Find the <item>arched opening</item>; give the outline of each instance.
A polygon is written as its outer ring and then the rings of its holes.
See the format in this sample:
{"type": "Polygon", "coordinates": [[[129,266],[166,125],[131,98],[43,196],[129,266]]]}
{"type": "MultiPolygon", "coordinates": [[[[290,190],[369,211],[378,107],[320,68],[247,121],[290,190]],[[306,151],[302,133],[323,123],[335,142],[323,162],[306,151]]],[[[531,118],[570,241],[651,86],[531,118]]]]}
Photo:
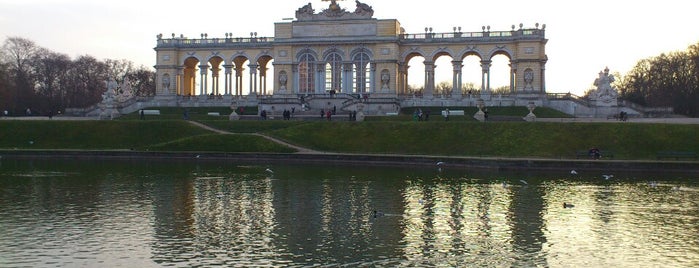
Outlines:
{"type": "Polygon", "coordinates": [[[424,65],[425,59],[422,55],[415,53],[409,55],[406,59],[407,64],[406,68],[407,74],[407,86],[406,94],[416,95],[420,96],[424,93],[425,85],[425,69],[424,65]]]}
{"type": "Polygon", "coordinates": [[[245,81],[249,76],[246,71],[246,67],[249,61],[246,57],[242,56],[238,56],[233,59],[234,67],[233,66],[234,72],[233,77],[234,75],[233,91],[235,96],[244,96],[244,89],[246,84],[245,81]]]}
{"type": "Polygon", "coordinates": [[[333,90],[336,92],[342,92],[342,58],[340,54],[336,52],[333,52],[328,54],[325,58],[325,91],[327,92],[333,90]]]}
{"type": "Polygon", "coordinates": [[[462,60],[462,64],[463,66],[461,70],[462,74],[462,91],[465,96],[469,96],[475,94],[479,94],[482,88],[483,84],[482,77],[482,73],[481,58],[476,54],[467,54],[462,60]]]}
{"type": "Polygon", "coordinates": [[[190,58],[185,59],[184,64],[183,76],[181,88],[179,94],[186,96],[192,96],[196,95],[197,81],[196,76],[197,78],[197,73],[199,62],[198,58],[192,57],[188,57],[190,58]]]}
{"type": "Polygon", "coordinates": [[[353,76],[354,78],[353,83],[354,93],[366,93],[371,91],[370,76],[371,78],[371,68],[370,63],[371,59],[368,53],[362,51],[355,54],[352,59],[353,65],[353,76]]]}
{"type": "Polygon", "coordinates": [[[508,55],[503,52],[497,54],[491,58],[491,64],[489,73],[490,83],[490,89],[493,94],[507,94],[512,93],[513,88],[511,88],[511,70],[510,59],[508,55]]]}
{"type": "Polygon", "coordinates": [[[211,81],[207,83],[207,88],[211,90],[205,90],[207,94],[214,95],[221,95],[220,86],[220,80],[221,68],[221,64],[224,60],[220,57],[212,57],[209,61],[210,68],[211,72],[211,81]]]}
{"type": "Polygon", "coordinates": [[[298,93],[315,93],[315,82],[316,62],[316,58],[309,52],[304,52],[299,55],[298,74],[298,93]]]}
{"type": "Polygon", "coordinates": [[[441,53],[435,56],[434,65],[434,89],[433,94],[438,95],[443,95],[447,96],[451,95],[453,87],[453,58],[449,54],[445,53],[441,53]]]}
{"type": "Polygon", "coordinates": [[[264,95],[268,95],[272,94],[272,91],[274,86],[273,82],[274,78],[274,70],[273,61],[274,61],[272,57],[268,55],[264,55],[258,59],[259,86],[256,87],[258,94],[264,95]]]}

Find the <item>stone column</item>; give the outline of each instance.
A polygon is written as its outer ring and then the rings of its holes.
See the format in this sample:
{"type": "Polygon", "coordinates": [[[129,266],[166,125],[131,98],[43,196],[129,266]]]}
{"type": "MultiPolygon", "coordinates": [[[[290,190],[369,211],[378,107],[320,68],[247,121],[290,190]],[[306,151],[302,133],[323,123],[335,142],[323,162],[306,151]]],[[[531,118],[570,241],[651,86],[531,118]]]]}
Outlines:
{"type": "Polygon", "coordinates": [[[220,68],[213,68],[212,71],[212,93],[215,93],[213,94],[218,95],[220,91],[219,92],[219,87],[220,83],[219,78],[220,68]]]}
{"type": "Polygon", "coordinates": [[[343,81],[343,85],[342,92],[347,93],[349,93],[348,94],[353,92],[352,82],[353,78],[353,64],[350,62],[346,62],[342,64],[343,68],[343,75],[342,79],[343,81]]]}
{"type": "Polygon", "coordinates": [[[425,88],[424,97],[431,98],[433,97],[434,87],[435,87],[434,80],[434,72],[436,67],[433,62],[429,61],[424,61],[425,67],[425,88]]]}
{"type": "Polygon", "coordinates": [[[516,77],[517,69],[517,64],[515,63],[511,63],[510,66],[510,93],[515,93],[516,80],[517,76],[516,77]]]}
{"type": "Polygon", "coordinates": [[[370,63],[370,73],[369,82],[370,88],[369,92],[374,93],[374,92],[378,92],[381,90],[376,87],[376,77],[377,67],[376,63],[372,63],[374,62],[370,63]]]}
{"type": "Polygon", "coordinates": [[[406,94],[408,90],[408,73],[409,65],[406,64],[408,63],[400,63],[398,67],[399,79],[398,77],[399,88],[401,92],[398,93],[400,94],[406,94]]]}
{"type": "Polygon", "coordinates": [[[325,68],[325,64],[323,63],[317,63],[316,66],[315,70],[316,74],[315,75],[314,92],[317,93],[321,94],[325,92],[324,90],[325,84],[324,82],[325,78],[324,72],[325,68]]]}
{"type": "Polygon", "coordinates": [[[177,95],[184,95],[184,87],[183,89],[184,81],[184,67],[182,66],[178,66],[177,69],[177,76],[175,80],[176,85],[175,86],[177,95]]]}
{"type": "Polygon", "coordinates": [[[256,95],[257,93],[257,70],[259,66],[260,65],[253,64],[249,64],[251,65],[248,65],[250,69],[250,94],[256,95]]]}
{"type": "Polygon", "coordinates": [[[233,65],[223,65],[225,72],[224,87],[225,95],[229,95],[233,93],[231,91],[232,79],[232,71],[233,65]]]}
{"type": "Polygon", "coordinates": [[[462,90],[461,86],[462,82],[462,68],[463,66],[462,61],[452,61],[453,67],[453,76],[452,93],[452,97],[460,99],[462,96],[462,90]]]}
{"type": "Polygon", "coordinates": [[[480,94],[487,94],[489,95],[491,90],[490,85],[490,74],[489,72],[491,61],[489,61],[483,60],[485,61],[481,61],[482,73],[482,90],[481,88],[482,93],[480,94]]]}
{"type": "Polygon", "coordinates": [[[260,66],[259,71],[260,93],[263,95],[267,95],[267,87],[266,80],[267,72],[268,68],[262,68],[262,66],[260,66]]]}
{"type": "Polygon", "coordinates": [[[208,80],[208,76],[209,66],[207,65],[201,65],[199,66],[200,70],[201,81],[200,84],[200,94],[198,95],[206,95],[207,89],[208,80]]]}
{"type": "Polygon", "coordinates": [[[545,67],[543,63],[542,62],[540,77],[540,92],[542,93],[546,93],[545,74],[545,67]]]}
{"type": "Polygon", "coordinates": [[[298,69],[298,64],[293,64],[292,67],[292,76],[291,74],[292,80],[292,84],[293,88],[292,92],[295,93],[300,93],[300,88],[299,90],[300,84],[300,79],[298,69]]]}
{"type": "Polygon", "coordinates": [[[242,66],[236,66],[235,71],[235,80],[236,78],[235,85],[235,91],[236,91],[235,95],[240,96],[242,96],[242,77],[244,69],[242,66]]]}

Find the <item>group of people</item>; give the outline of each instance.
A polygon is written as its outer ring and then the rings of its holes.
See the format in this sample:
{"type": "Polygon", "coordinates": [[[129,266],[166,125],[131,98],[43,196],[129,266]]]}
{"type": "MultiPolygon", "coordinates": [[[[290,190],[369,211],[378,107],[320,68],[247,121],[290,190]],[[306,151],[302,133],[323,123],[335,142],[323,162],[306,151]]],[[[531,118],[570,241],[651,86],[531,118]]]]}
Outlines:
{"type": "Polygon", "coordinates": [[[414,111],[413,116],[413,120],[416,121],[428,121],[431,111],[428,109],[424,111],[420,108],[418,108],[414,111]]]}
{"type": "Polygon", "coordinates": [[[295,107],[292,107],[291,110],[287,110],[287,109],[284,110],[282,116],[283,114],[283,120],[290,120],[294,114],[295,112],[295,107]]]}

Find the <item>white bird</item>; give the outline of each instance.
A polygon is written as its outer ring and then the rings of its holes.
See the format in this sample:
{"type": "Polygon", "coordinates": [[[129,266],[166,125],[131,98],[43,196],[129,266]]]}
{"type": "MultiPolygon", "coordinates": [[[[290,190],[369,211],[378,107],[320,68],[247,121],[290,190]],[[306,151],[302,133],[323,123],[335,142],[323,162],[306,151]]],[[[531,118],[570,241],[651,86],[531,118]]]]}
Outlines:
{"type": "Polygon", "coordinates": [[[603,176],[605,180],[610,180],[608,179],[615,177],[612,175],[601,175],[603,176]]]}
{"type": "Polygon", "coordinates": [[[446,165],[445,164],[445,162],[440,161],[435,164],[438,166],[446,165]]]}
{"type": "Polygon", "coordinates": [[[200,155],[196,155],[195,158],[200,158],[200,155]]]}
{"type": "Polygon", "coordinates": [[[570,174],[575,175],[577,175],[579,173],[575,170],[571,170],[570,174]]]}
{"type": "Polygon", "coordinates": [[[648,182],[648,184],[649,186],[654,188],[655,187],[658,185],[656,181],[652,181],[648,182]]]}
{"type": "Polygon", "coordinates": [[[274,173],[271,169],[267,168],[265,171],[272,174],[274,173]]]}
{"type": "Polygon", "coordinates": [[[520,182],[524,185],[528,185],[528,183],[524,180],[520,180],[520,182]]]}

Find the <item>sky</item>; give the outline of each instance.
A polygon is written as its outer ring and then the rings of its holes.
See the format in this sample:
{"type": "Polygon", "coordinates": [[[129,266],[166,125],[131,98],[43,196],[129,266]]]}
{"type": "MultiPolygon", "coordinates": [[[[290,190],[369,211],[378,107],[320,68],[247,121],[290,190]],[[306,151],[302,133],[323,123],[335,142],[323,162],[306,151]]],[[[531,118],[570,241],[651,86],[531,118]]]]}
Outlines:
{"type": "MultiPolygon", "coordinates": [[[[677,0],[631,2],[618,0],[560,1],[529,0],[469,1],[447,0],[416,1],[390,0],[363,0],[373,8],[376,19],[397,19],[408,33],[423,33],[425,27],[432,27],[434,32],[451,32],[454,26],[460,26],[464,32],[478,32],[484,26],[491,26],[491,31],[506,31],[521,23],[526,27],[534,27],[535,23],[546,24],[547,53],[546,76],[547,91],[581,95],[592,86],[593,81],[605,67],[624,75],[640,60],[684,49],[699,42],[697,14],[691,1],[677,0]]],[[[74,58],[81,55],[90,55],[100,59],[127,59],[138,65],[152,67],[155,63],[156,35],[160,33],[167,37],[173,33],[197,39],[204,32],[210,37],[224,37],[224,33],[232,33],[236,36],[245,37],[256,31],[259,36],[274,36],[274,22],[283,22],[285,18],[294,18],[296,9],[310,2],[318,13],[329,5],[319,0],[295,0],[253,1],[231,0],[187,1],[179,0],[157,1],[31,0],[0,0],[0,41],[4,42],[7,37],[20,37],[32,40],[38,45],[74,58]]],[[[451,81],[451,67],[442,68],[439,60],[436,81],[451,81]]],[[[493,77],[507,77],[507,62],[492,66],[493,77]]],[[[350,11],[354,9],[355,1],[337,1],[340,5],[350,11]]],[[[494,87],[508,82],[492,81],[494,87]]],[[[476,73],[475,80],[480,84],[480,74],[476,73]]],[[[464,81],[474,81],[465,76],[464,81]]]]}

